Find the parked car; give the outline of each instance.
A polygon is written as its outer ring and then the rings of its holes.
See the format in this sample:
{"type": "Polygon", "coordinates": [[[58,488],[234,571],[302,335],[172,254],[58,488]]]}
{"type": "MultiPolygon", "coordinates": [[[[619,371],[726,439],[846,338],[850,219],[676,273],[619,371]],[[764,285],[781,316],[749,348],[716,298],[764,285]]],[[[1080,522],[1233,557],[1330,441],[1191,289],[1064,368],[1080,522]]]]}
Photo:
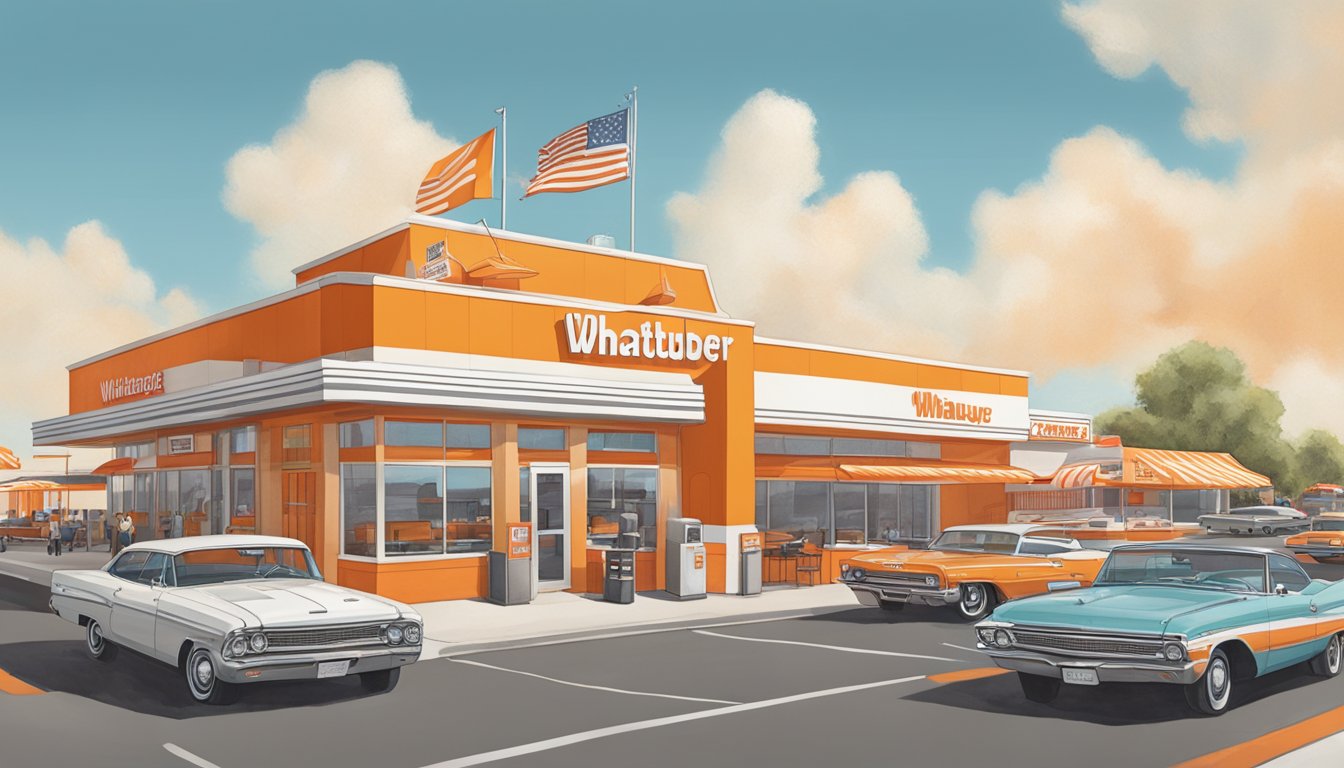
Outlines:
{"type": "Polygon", "coordinates": [[[908,603],[936,606],[956,606],[962,616],[970,620],[982,619],[1001,601],[1057,590],[1077,588],[1091,584],[1107,554],[1082,548],[1076,540],[1045,536],[1042,526],[1027,524],[953,526],[945,530],[926,550],[879,550],[854,557],[842,564],[840,581],[850,587],[861,604],[899,611],[908,603]]]}
{"type": "Polygon", "coordinates": [[[1319,559],[1344,558],[1344,512],[1325,512],[1312,519],[1310,530],[1288,537],[1285,541],[1285,547],[1297,554],[1307,555],[1319,559]]]}
{"type": "Polygon", "coordinates": [[[250,535],[216,535],[144,542],[130,545],[100,570],[58,570],[53,573],[50,606],[56,614],[85,628],[87,654],[100,661],[111,661],[122,647],[179,668],[194,699],[207,703],[226,703],[236,695],[238,684],[280,680],[315,679],[357,674],[364,688],[372,692],[389,691],[396,685],[401,667],[417,661],[422,643],[422,619],[411,607],[392,600],[325,583],[307,546],[295,539],[250,535]]]}
{"type": "Polygon", "coordinates": [[[1121,546],[1113,549],[1092,587],[1060,595],[1044,595],[1005,604],[976,626],[978,646],[1003,668],[1017,671],[1024,695],[1031,701],[1048,703],[1058,695],[1062,683],[1089,686],[1110,682],[1151,682],[1181,685],[1192,709],[1214,716],[1228,709],[1234,684],[1307,661],[1313,674],[1330,678],[1339,674],[1344,636],[1344,582],[1313,581],[1294,558],[1269,549],[1164,543],[1121,546]]]}
{"type": "Polygon", "coordinates": [[[1226,513],[1203,515],[1198,518],[1199,523],[1207,533],[1224,532],[1232,534],[1247,533],[1260,533],[1266,535],[1276,535],[1305,529],[1311,524],[1305,513],[1289,508],[1264,505],[1235,508],[1226,513]]]}

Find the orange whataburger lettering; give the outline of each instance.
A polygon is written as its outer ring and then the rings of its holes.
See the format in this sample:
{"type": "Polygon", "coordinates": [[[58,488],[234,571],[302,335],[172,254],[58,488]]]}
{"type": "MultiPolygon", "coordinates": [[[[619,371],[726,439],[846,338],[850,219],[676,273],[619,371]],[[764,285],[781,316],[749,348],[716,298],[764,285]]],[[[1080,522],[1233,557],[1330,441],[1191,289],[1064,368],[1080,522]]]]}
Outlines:
{"type": "Polygon", "coordinates": [[[992,407],[970,404],[946,399],[932,392],[915,391],[911,398],[917,417],[937,419],[947,421],[958,421],[976,424],[988,424],[992,417],[992,407]]]}
{"type": "Polygon", "coordinates": [[[130,398],[162,394],[164,385],[164,375],[161,370],[141,377],[123,377],[102,381],[99,386],[102,402],[107,403],[130,398]]]}

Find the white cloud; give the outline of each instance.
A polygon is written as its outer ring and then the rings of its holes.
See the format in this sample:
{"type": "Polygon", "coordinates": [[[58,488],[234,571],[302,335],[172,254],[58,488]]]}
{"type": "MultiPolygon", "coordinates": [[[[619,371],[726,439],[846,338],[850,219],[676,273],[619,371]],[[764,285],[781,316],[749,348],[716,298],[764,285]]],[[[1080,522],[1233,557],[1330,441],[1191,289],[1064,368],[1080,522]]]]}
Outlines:
{"type": "Polygon", "coordinates": [[[322,72],[311,82],[300,116],[277,132],[268,144],[248,146],[238,151],[228,162],[224,202],[232,214],[253,226],[262,240],[250,255],[253,272],[265,288],[281,289],[292,285],[291,268],[397,223],[413,211],[415,191],[426,170],[437,159],[455,148],[459,143],[439,135],[429,123],[415,118],[403,81],[394,66],[370,61],[356,61],[341,69],[322,72]]]}
{"type": "Polygon", "coordinates": [[[196,302],[180,288],[160,292],[148,274],[132,264],[121,243],[105,231],[100,223],[92,221],[71,228],[59,250],[40,238],[21,243],[0,232],[0,307],[0,328],[6,329],[4,346],[9,374],[0,393],[0,442],[25,457],[30,455],[31,421],[63,415],[68,412],[68,381],[66,365],[200,316],[196,302]]]}

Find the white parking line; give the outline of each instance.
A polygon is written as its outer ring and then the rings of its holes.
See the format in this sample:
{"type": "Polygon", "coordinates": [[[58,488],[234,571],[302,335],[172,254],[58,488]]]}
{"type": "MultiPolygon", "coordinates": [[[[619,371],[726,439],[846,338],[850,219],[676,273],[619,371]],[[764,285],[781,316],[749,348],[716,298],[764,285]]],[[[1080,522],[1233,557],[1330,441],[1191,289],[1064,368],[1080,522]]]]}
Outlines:
{"type": "Polygon", "coordinates": [[[662,698],[694,702],[725,704],[738,704],[741,702],[708,698],[701,698],[613,688],[602,686],[586,684],[557,679],[534,673],[486,664],[480,662],[464,659],[450,659],[455,663],[464,664],[531,677],[563,685],[622,694],[662,698]]]}
{"type": "Polygon", "coordinates": [[[960,646],[943,642],[941,645],[951,648],[975,653],[984,654],[985,651],[978,649],[960,646]]]}
{"type": "Polygon", "coordinates": [[[200,768],[219,768],[219,766],[184,749],[172,743],[163,743],[163,748],[170,753],[200,768]]]}
{"type": "Polygon", "coordinates": [[[754,702],[611,726],[453,759],[433,764],[424,768],[463,768],[546,751],[616,735],[783,705],[806,700],[907,683],[924,679],[924,675],[918,675],[823,690],[754,702]]]}
{"type": "Polygon", "coordinates": [[[697,634],[722,638],[753,642],[780,644],[800,646],[852,653],[887,656],[957,663],[967,663],[963,660],[933,656],[839,646],[785,640],[737,636],[701,630],[692,630],[697,634]]]}

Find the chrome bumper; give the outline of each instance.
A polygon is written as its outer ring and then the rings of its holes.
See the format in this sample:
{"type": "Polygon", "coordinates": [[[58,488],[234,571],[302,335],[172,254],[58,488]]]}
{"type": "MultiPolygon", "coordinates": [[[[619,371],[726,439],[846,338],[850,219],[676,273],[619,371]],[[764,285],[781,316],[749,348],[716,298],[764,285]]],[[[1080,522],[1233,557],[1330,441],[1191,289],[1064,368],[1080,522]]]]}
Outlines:
{"type": "Polygon", "coordinates": [[[421,646],[399,646],[395,648],[374,648],[337,650],[312,653],[279,654],[236,660],[216,658],[217,675],[221,680],[231,683],[248,683],[283,680],[302,680],[317,679],[318,663],[324,662],[350,660],[347,675],[386,670],[414,663],[420,656],[421,646]]]}
{"type": "Polygon", "coordinates": [[[1189,684],[1198,680],[1203,671],[1196,662],[1168,663],[1106,659],[1090,659],[990,647],[977,641],[977,648],[990,656],[999,667],[1044,677],[1063,678],[1062,668],[1095,669],[1099,682],[1135,682],[1189,684]]]}
{"type": "Polygon", "coordinates": [[[853,581],[839,580],[851,589],[862,605],[877,606],[883,601],[915,604],[939,607],[956,604],[960,599],[960,588],[954,588],[946,590],[899,586],[873,585],[853,581]]]}

